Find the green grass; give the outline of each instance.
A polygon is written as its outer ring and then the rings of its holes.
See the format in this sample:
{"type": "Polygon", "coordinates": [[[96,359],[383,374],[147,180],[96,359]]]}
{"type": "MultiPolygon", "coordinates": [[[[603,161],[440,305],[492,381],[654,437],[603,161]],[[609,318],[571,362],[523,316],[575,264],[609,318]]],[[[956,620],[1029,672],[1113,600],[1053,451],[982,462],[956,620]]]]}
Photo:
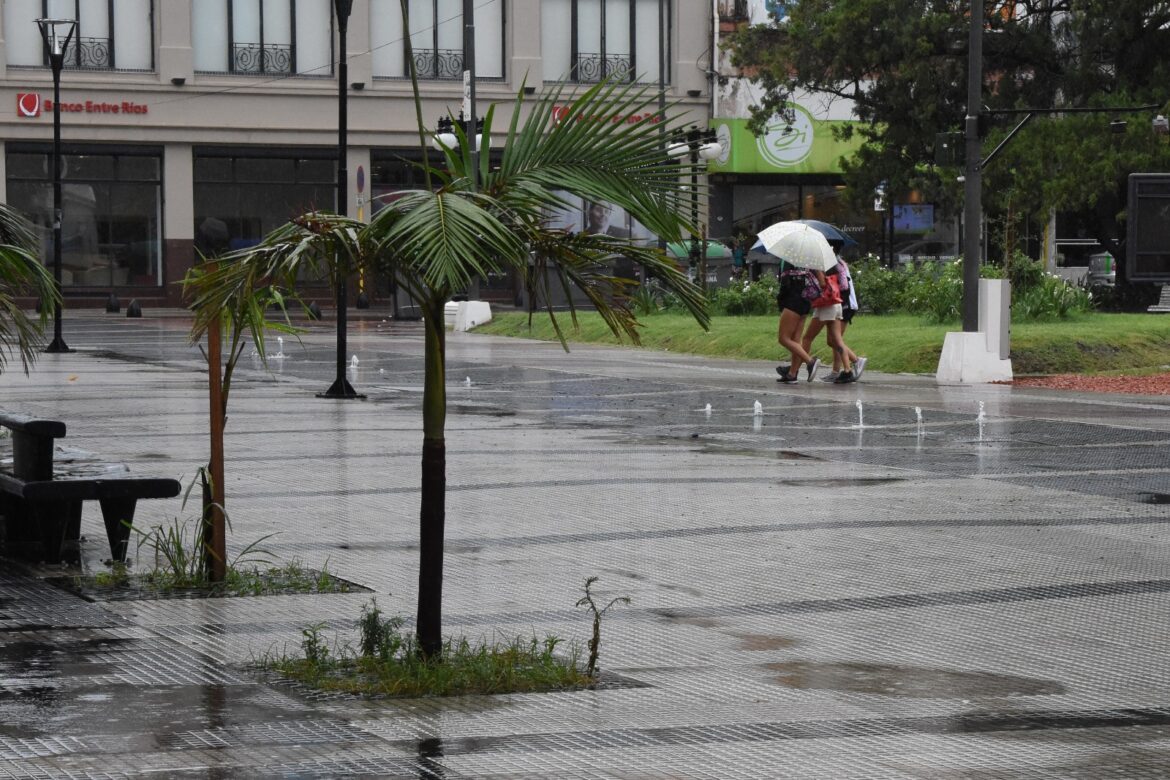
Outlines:
{"type": "Polygon", "coordinates": [[[437,658],[421,658],[414,633],[400,631],[403,621],[398,617],[385,618],[373,600],[363,611],[358,623],[361,636],[358,649],[348,645],[329,645],[322,633],[324,624],[306,627],[302,632],[302,657],[268,656],[258,659],[258,667],[320,690],[357,694],[407,697],[510,693],[578,689],[594,686],[597,681],[591,670],[581,670],[579,647],[570,644],[565,655],[554,652],[562,642],[554,636],[521,638],[505,642],[471,642],[464,638],[447,640],[437,658]]]}
{"type": "MultiPolygon", "coordinates": [[[[1076,372],[1099,373],[1158,370],[1170,365],[1170,315],[1093,313],[1055,322],[1013,323],[1011,349],[1014,372],[1018,375],[1076,372]]],[[[705,333],[689,316],[664,312],[642,318],[641,339],[644,348],[726,358],[779,360],[783,357],[776,339],[777,316],[712,317],[711,331],[705,333]]],[[[870,369],[885,372],[934,373],[946,332],[962,329],[958,323],[937,325],[913,315],[859,315],[847,332],[846,340],[856,353],[870,357],[870,369]]],[[[556,340],[546,313],[534,315],[530,331],[526,313],[493,313],[493,321],[475,330],[482,333],[547,340],[556,340]]],[[[568,315],[558,317],[571,343],[619,344],[596,314],[586,311],[578,315],[580,328],[573,332],[568,315]]],[[[822,336],[813,350],[823,359],[830,355],[822,336]]]]}

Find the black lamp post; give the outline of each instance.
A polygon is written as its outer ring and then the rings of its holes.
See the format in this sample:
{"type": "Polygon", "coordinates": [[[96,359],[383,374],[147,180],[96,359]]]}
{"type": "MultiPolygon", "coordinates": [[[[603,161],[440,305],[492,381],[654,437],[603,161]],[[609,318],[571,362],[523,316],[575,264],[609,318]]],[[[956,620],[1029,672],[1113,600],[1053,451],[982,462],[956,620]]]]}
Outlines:
{"type": "Polygon", "coordinates": [[[62,335],[62,306],[61,301],[62,279],[62,190],[60,92],[60,78],[66,53],[76,30],[76,19],[36,19],[42,36],[52,72],[53,82],[53,150],[52,155],[53,177],[53,269],[55,286],[58,298],[54,310],[54,338],[44,351],[48,353],[63,353],[74,351],[66,345],[62,335]]]}
{"type": "MultiPolygon", "coordinates": [[[[667,154],[672,157],[679,157],[689,153],[690,159],[691,224],[693,228],[698,229],[698,172],[700,159],[706,161],[718,157],[722,150],[712,131],[692,126],[688,131],[676,137],[676,141],[667,148],[667,154]]],[[[706,269],[699,269],[700,252],[698,243],[692,236],[689,253],[690,264],[701,275],[700,286],[706,290],[706,269]]],[[[705,245],[701,256],[705,256],[705,245]]]]}
{"type": "MultiPolygon", "coordinates": [[[[333,0],[338,26],[339,55],[338,63],[339,120],[337,189],[336,206],[338,215],[343,216],[347,214],[347,99],[348,80],[346,35],[349,16],[352,10],[353,0],[333,0]]],[[[346,336],[347,324],[347,291],[348,267],[344,257],[340,254],[336,259],[336,298],[337,320],[336,357],[336,377],[332,385],[323,393],[317,395],[323,398],[360,399],[366,396],[357,393],[345,377],[345,358],[347,350],[346,336]]]]}

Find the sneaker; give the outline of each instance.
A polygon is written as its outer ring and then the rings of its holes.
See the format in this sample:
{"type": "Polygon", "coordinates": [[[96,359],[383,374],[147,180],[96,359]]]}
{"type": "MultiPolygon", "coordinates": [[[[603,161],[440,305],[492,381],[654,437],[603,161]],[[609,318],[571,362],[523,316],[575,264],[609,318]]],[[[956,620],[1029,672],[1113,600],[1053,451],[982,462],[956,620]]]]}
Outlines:
{"type": "Polygon", "coordinates": [[[834,381],[834,383],[841,384],[851,383],[856,381],[856,375],[851,371],[842,371],[834,381]]]}
{"type": "Polygon", "coordinates": [[[781,364],[776,367],[776,372],[781,376],[785,376],[789,373],[790,365],[788,364],[781,364]]]}
{"type": "Polygon", "coordinates": [[[854,378],[859,379],[864,371],[867,361],[867,357],[858,357],[854,363],[853,370],[854,378]]]}
{"type": "Polygon", "coordinates": [[[791,375],[786,373],[782,373],[777,381],[783,383],[793,383],[798,381],[800,377],[791,375]]]}
{"type": "Polygon", "coordinates": [[[839,371],[833,371],[828,374],[820,379],[819,381],[827,383],[831,383],[836,380],[840,373],[839,371]]]}
{"type": "Polygon", "coordinates": [[[821,361],[817,358],[815,358],[807,364],[807,381],[812,382],[815,378],[817,372],[821,365],[821,361]]]}

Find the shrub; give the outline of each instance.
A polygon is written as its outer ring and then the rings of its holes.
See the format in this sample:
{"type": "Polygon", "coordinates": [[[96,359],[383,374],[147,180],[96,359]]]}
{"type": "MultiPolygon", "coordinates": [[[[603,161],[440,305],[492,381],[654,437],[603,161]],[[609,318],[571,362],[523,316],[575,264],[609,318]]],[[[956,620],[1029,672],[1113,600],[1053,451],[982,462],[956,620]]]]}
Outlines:
{"type": "Polygon", "coordinates": [[[907,274],[900,271],[883,267],[875,257],[868,256],[849,264],[849,266],[859,305],[867,311],[878,314],[894,312],[903,310],[905,292],[909,278],[907,274]]]}
{"type": "Polygon", "coordinates": [[[776,298],[779,288],[778,280],[772,274],[765,274],[757,281],[733,279],[728,286],[715,290],[711,296],[711,307],[714,313],[729,315],[764,315],[776,312],[776,298]]]}
{"type": "Polygon", "coordinates": [[[1016,321],[1063,319],[1075,314],[1087,312],[1093,308],[1093,296],[1087,288],[1071,284],[1058,276],[1042,273],[1039,279],[1017,292],[1013,285],[1012,318],[1016,321]]]}

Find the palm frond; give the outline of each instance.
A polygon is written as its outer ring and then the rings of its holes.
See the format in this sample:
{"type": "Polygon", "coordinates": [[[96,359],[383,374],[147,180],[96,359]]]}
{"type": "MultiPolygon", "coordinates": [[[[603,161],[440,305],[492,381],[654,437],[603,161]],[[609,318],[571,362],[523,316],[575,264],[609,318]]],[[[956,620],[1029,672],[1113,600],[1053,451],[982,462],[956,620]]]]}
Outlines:
{"type": "Polygon", "coordinates": [[[7,367],[9,356],[14,352],[19,357],[23,370],[27,374],[43,343],[43,337],[49,314],[61,300],[52,276],[36,257],[35,248],[38,242],[32,226],[20,213],[4,204],[0,204],[0,373],[7,367]],[[18,305],[17,300],[21,296],[31,296],[40,301],[40,315],[31,315],[18,305]]]}

